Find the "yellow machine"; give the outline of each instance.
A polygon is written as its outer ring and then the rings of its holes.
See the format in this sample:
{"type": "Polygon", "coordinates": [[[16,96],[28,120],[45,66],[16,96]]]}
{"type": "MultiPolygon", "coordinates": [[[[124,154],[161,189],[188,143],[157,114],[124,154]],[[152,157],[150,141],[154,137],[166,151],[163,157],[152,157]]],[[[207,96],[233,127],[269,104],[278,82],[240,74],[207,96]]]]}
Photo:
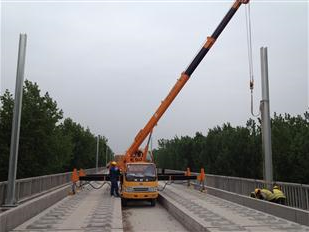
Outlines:
{"type": "Polygon", "coordinates": [[[156,167],[154,163],[140,162],[136,162],[134,163],[128,163],[126,166],[126,170],[123,176],[121,192],[122,202],[122,206],[126,205],[127,200],[132,199],[149,200],[154,207],[158,194],[158,180],[156,171],[156,167]]]}
{"type": "MultiPolygon", "coordinates": [[[[121,183],[121,192],[122,204],[126,205],[127,201],[131,199],[142,199],[151,201],[151,205],[155,205],[155,200],[158,196],[158,180],[182,180],[197,179],[197,176],[171,174],[167,175],[157,173],[155,164],[151,161],[147,161],[148,147],[152,132],[161,117],[170,105],[186,83],[199,64],[211,48],[224,29],[241,5],[242,4],[247,4],[250,0],[236,0],[221,22],[210,37],[208,37],[206,42],[185,71],[181,75],[165,99],[161,103],[158,108],[142,130],[138,132],[132,144],[124,155],[118,157],[117,165],[122,170],[121,183]],[[147,137],[149,136],[147,144],[144,149],[140,149],[141,145],[147,137]]],[[[101,174],[96,174],[94,175],[88,175],[82,178],[82,180],[108,180],[108,176],[101,174]]]]}

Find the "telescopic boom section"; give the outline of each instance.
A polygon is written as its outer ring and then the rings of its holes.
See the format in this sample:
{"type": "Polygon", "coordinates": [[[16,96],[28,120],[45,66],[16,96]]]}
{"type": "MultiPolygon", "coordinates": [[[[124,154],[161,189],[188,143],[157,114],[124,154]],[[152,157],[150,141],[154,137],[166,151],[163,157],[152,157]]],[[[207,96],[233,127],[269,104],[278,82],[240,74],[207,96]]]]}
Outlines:
{"type": "Polygon", "coordinates": [[[239,8],[241,4],[247,4],[250,0],[236,0],[232,6],[218,26],[210,37],[207,37],[207,41],[185,71],[181,75],[165,99],[161,103],[156,111],[142,130],[140,130],[129,149],[127,151],[125,157],[125,162],[144,161],[146,158],[146,154],[143,154],[138,150],[140,146],[155,126],[161,117],[178,94],[189,79],[192,74],[208,52],[226,26],[239,8]]]}

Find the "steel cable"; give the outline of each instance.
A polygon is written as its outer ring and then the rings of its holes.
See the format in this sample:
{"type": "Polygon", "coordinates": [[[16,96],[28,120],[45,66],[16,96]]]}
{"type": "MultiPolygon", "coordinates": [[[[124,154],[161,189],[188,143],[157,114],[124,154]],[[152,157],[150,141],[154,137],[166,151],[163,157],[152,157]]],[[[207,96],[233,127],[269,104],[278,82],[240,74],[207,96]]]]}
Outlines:
{"type": "Polygon", "coordinates": [[[254,113],[253,100],[254,79],[253,61],[252,48],[252,35],[251,22],[251,18],[250,3],[249,3],[247,4],[246,5],[245,11],[246,21],[246,25],[247,43],[248,57],[249,73],[250,83],[251,101],[251,112],[252,116],[257,117],[260,115],[260,112],[257,114],[254,113]]]}

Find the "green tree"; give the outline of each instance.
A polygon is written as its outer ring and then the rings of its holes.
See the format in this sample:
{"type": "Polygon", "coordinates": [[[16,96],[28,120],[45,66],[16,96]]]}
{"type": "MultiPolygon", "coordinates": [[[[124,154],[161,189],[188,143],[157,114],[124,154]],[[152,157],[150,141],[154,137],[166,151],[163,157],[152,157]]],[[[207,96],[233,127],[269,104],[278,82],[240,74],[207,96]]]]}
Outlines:
{"type": "MultiPolygon", "coordinates": [[[[62,123],[63,113],[58,107],[56,102],[46,92],[43,96],[37,84],[26,80],[23,89],[23,98],[21,118],[19,147],[18,166],[17,178],[22,178],[69,171],[75,168],[89,168],[95,167],[96,147],[96,138],[87,127],[85,130],[80,124],[76,123],[71,119],[65,119],[62,123]]],[[[14,100],[7,89],[0,99],[1,103],[0,112],[0,181],[6,180],[8,171],[11,133],[14,100]]],[[[105,152],[107,145],[107,139],[103,136],[100,140],[100,153],[101,167],[105,159],[105,152]]],[[[110,152],[113,151],[108,147],[110,152]]]]}
{"type": "Polygon", "coordinates": [[[25,177],[53,173],[61,169],[70,156],[70,149],[62,150],[61,148],[65,147],[69,148],[68,139],[58,128],[57,125],[63,117],[63,111],[58,109],[56,101],[51,98],[47,92],[45,95],[41,96],[39,88],[37,84],[26,80],[23,91],[23,98],[20,135],[19,148],[18,173],[17,177],[25,177]]]}
{"type": "Polygon", "coordinates": [[[1,105],[0,110],[0,132],[1,130],[0,137],[0,182],[1,180],[5,180],[7,179],[8,171],[9,157],[10,149],[11,131],[12,123],[12,118],[14,103],[14,101],[11,94],[10,94],[8,90],[6,90],[4,94],[0,98],[1,105]]]}
{"type": "Polygon", "coordinates": [[[275,114],[272,120],[272,136],[274,172],[274,179],[281,181],[308,183],[309,177],[309,169],[308,171],[309,163],[309,116],[308,112],[306,112],[303,119],[300,115],[293,117],[290,114],[280,115],[275,114]]]}
{"type": "MultiPolygon", "coordinates": [[[[70,142],[72,145],[72,153],[67,169],[79,168],[88,168],[95,167],[96,161],[96,156],[97,138],[90,132],[89,128],[85,129],[79,124],[75,122],[71,119],[67,118],[60,126],[62,132],[70,137],[70,142]]],[[[99,166],[105,165],[106,159],[106,146],[109,152],[113,151],[107,146],[107,140],[104,136],[100,137],[99,144],[99,166]]]]}
{"type": "MultiPolygon", "coordinates": [[[[260,179],[263,178],[263,166],[260,118],[257,124],[253,119],[249,119],[244,127],[240,126],[234,127],[227,123],[209,130],[207,136],[204,136],[200,133],[196,133],[195,137],[191,138],[187,136],[178,137],[176,136],[170,140],[160,139],[158,148],[154,152],[157,163],[159,167],[184,170],[186,167],[190,167],[192,171],[199,171],[201,167],[204,167],[207,173],[222,175],[243,177],[260,179]]],[[[308,183],[309,177],[309,114],[307,111],[303,117],[299,115],[293,116],[286,114],[284,116],[275,114],[271,121],[272,127],[272,144],[274,171],[274,179],[278,181],[283,181],[308,183]]]]}

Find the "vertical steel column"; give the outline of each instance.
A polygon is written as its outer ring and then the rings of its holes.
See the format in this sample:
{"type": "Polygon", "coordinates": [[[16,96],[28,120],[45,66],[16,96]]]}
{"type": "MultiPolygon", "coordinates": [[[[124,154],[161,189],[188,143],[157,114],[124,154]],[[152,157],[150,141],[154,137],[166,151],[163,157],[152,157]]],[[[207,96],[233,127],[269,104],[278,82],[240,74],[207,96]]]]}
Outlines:
{"type": "Polygon", "coordinates": [[[273,187],[271,186],[273,179],[273,174],[272,155],[271,132],[271,128],[269,100],[269,94],[268,71],[268,64],[267,51],[267,47],[261,47],[260,49],[261,61],[261,71],[262,93],[261,107],[262,125],[262,141],[264,154],[265,166],[265,173],[264,178],[267,184],[268,188],[269,188],[273,187]]]}
{"type": "Polygon", "coordinates": [[[23,84],[24,78],[25,58],[26,52],[27,34],[20,34],[19,43],[19,47],[17,69],[16,82],[15,91],[15,95],[13,117],[12,128],[10,150],[9,171],[8,175],[8,179],[7,194],[5,202],[6,206],[16,206],[15,189],[16,176],[17,168],[18,154],[19,138],[20,130],[21,110],[22,104],[23,84]]]}
{"type": "Polygon", "coordinates": [[[100,137],[98,134],[97,138],[97,142],[96,157],[96,173],[98,173],[98,161],[99,147],[99,137],[100,137]]]}

